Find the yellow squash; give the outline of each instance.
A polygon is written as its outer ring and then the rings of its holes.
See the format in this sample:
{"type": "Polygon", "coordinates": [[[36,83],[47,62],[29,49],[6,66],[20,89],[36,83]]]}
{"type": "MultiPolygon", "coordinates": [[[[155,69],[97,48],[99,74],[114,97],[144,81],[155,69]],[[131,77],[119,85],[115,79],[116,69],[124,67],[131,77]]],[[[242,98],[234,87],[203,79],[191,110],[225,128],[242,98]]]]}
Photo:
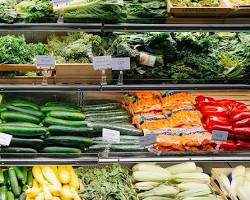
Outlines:
{"type": "Polygon", "coordinates": [[[35,166],[32,168],[32,172],[35,179],[37,180],[39,184],[44,185],[44,184],[48,184],[48,183],[44,178],[42,174],[42,171],[40,167],[39,166],[35,166]]]}
{"type": "Polygon", "coordinates": [[[58,175],[60,182],[64,184],[68,184],[70,181],[70,174],[67,169],[66,166],[58,166],[58,175]]]}
{"type": "Polygon", "coordinates": [[[78,176],[76,174],[72,166],[67,166],[66,168],[70,174],[70,179],[69,186],[75,188],[75,190],[79,190],[79,186],[80,188],[79,183],[78,176]]]}
{"type": "Polygon", "coordinates": [[[52,168],[51,168],[48,166],[41,166],[41,168],[43,175],[47,181],[54,185],[57,185],[61,186],[61,184],[58,179],[52,168]]]}

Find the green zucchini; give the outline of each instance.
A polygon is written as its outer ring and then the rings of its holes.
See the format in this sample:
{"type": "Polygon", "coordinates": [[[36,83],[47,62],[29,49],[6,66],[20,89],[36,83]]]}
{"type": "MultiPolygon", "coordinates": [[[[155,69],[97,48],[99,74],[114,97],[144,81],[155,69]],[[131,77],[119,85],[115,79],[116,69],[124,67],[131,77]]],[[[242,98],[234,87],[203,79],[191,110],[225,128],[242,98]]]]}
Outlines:
{"type": "Polygon", "coordinates": [[[7,190],[6,186],[2,186],[0,189],[0,200],[7,200],[7,194],[8,190],[7,190]]]}
{"type": "Polygon", "coordinates": [[[40,118],[44,118],[44,114],[40,111],[27,108],[18,107],[10,105],[7,105],[7,109],[10,111],[19,112],[34,116],[40,118]]]}
{"type": "Polygon", "coordinates": [[[43,122],[44,125],[48,127],[48,126],[55,125],[62,125],[66,126],[79,127],[85,127],[87,126],[87,122],[85,121],[72,121],[60,119],[55,118],[51,117],[46,117],[43,122]]]}
{"type": "Polygon", "coordinates": [[[27,122],[7,122],[9,123],[4,123],[4,126],[11,126],[14,127],[12,126],[17,127],[32,127],[41,128],[41,126],[39,125],[27,122]]]}
{"type": "Polygon", "coordinates": [[[111,123],[120,122],[129,122],[130,120],[130,116],[126,115],[122,115],[118,116],[114,116],[110,117],[106,116],[102,118],[100,117],[88,117],[87,120],[89,122],[113,122],[111,123]]]}
{"type": "Polygon", "coordinates": [[[7,194],[7,200],[15,200],[14,194],[10,191],[8,191],[7,194]]]}
{"type": "Polygon", "coordinates": [[[47,128],[43,127],[21,127],[15,126],[17,127],[9,126],[4,124],[0,124],[0,132],[1,132],[13,135],[13,136],[22,137],[31,137],[42,136],[46,134],[47,132],[47,128]]]}
{"type": "Polygon", "coordinates": [[[28,148],[12,147],[2,147],[1,150],[1,156],[4,158],[33,158],[37,156],[37,151],[34,149],[28,148]]]}
{"type": "Polygon", "coordinates": [[[8,169],[8,173],[10,180],[11,187],[13,192],[16,198],[17,197],[20,195],[21,191],[19,187],[18,181],[15,171],[13,167],[11,167],[8,169]]]}
{"type": "Polygon", "coordinates": [[[12,138],[10,143],[10,147],[20,147],[29,148],[38,149],[42,147],[44,142],[43,141],[42,139],[25,138],[13,137],[12,138]]]}
{"type": "Polygon", "coordinates": [[[107,104],[91,105],[85,106],[83,107],[83,111],[102,111],[116,109],[121,107],[120,103],[107,103],[107,104]]]}
{"type": "Polygon", "coordinates": [[[10,181],[8,173],[8,170],[4,170],[6,171],[3,171],[4,179],[4,185],[8,187],[9,185],[10,187],[10,181]]]}
{"type": "Polygon", "coordinates": [[[17,107],[24,107],[22,108],[26,107],[30,108],[34,110],[40,110],[40,107],[38,105],[28,101],[22,100],[14,100],[10,101],[7,103],[17,107]]]}
{"type": "Polygon", "coordinates": [[[82,110],[79,108],[74,108],[65,106],[61,106],[57,105],[58,106],[42,106],[41,109],[42,112],[47,113],[53,111],[61,111],[70,112],[68,111],[75,112],[79,112],[82,110]]]}
{"type": "Polygon", "coordinates": [[[33,178],[32,169],[28,169],[27,176],[27,185],[31,188],[33,185],[33,178]]]}
{"type": "Polygon", "coordinates": [[[47,114],[48,117],[52,117],[60,119],[75,121],[82,121],[86,119],[84,118],[86,118],[84,114],[80,112],[76,112],[64,111],[52,111],[47,114]]]}
{"type": "Polygon", "coordinates": [[[49,144],[59,145],[62,146],[77,147],[81,148],[86,147],[88,147],[94,144],[95,144],[94,140],[90,139],[90,138],[75,136],[49,136],[49,137],[45,139],[45,142],[49,144]]]}
{"type": "Polygon", "coordinates": [[[45,148],[41,150],[41,153],[47,154],[45,155],[43,156],[52,157],[79,157],[81,154],[82,153],[80,149],[76,148],[65,147],[53,146],[48,146],[50,147],[45,147],[45,148]]]}
{"type": "Polygon", "coordinates": [[[7,122],[28,122],[36,124],[39,124],[41,121],[38,117],[32,116],[31,115],[18,112],[8,111],[6,111],[1,113],[1,119],[7,122]]]}
{"type": "Polygon", "coordinates": [[[6,105],[4,104],[0,104],[0,112],[8,111],[7,110],[6,105]]]}
{"type": "Polygon", "coordinates": [[[48,128],[51,135],[64,135],[81,136],[88,136],[90,137],[93,132],[93,128],[83,127],[73,127],[65,126],[55,125],[51,125],[53,126],[49,126],[48,128]]]}
{"type": "Polygon", "coordinates": [[[141,130],[139,129],[137,129],[131,126],[132,127],[127,126],[123,126],[120,124],[103,123],[88,122],[88,127],[90,127],[94,128],[94,131],[98,132],[102,132],[103,127],[104,128],[120,131],[121,135],[140,136],[144,135],[143,134],[141,130]]]}
{"type": "Polygon", "coordinates": [[[3,184],[4,182],[4,177],[3,170],[4,169],[0,168],[0,184],[3,184]]]}
{"type": "Polygon", "coordinates": [[[114,144],[113,146],[112,144],[110,150],[113,152],[137,152],[146,151],[146,149],[142,147],[138,144],[137,146],[137,144],[133,145],[126,145],[114,144]]]}
{"type": "Polygon", "coordinates": [[[24,181],[24,176],[20,168],[16,167],[13,167],[15,171],[17,179],[22,182],[24,181]]]}
{"type": "Polygon", "coordinates": [[[22,189],[22,192],[26,192],[27,189],[29,189],[29,186],[25,185],[23,185],[21,189],[22,189]]]}
{"type": "Polygon", "coordinates": [[[27,182],[28,169],[25,167],[24,167],[20,170],[22,170],[22,173],[24,178],[22,182],[22,183],[24,186],[27,182]]]}
{"type": "Polygon", "coordinates": [[[85,115],[88,116],[101,114],[102,115],[108,114],[116,112],[125,112],[125,113],[127,112],[123,110],[120,108],[116,108],[118,109],[106,110],[100,112],[99,110],[85,111],[84,112],[85,115]]]}

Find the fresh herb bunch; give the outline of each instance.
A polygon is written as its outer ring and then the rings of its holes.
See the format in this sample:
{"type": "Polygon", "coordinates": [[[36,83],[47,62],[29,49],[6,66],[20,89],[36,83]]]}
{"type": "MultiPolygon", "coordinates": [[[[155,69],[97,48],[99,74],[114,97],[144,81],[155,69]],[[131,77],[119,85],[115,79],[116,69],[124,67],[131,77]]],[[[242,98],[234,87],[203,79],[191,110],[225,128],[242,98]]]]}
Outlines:
{"type": "Polygon", "coordinates": [[[82,182],[84,186],[80,192],[80,196],[86,200],[137,200],[137,195],[135,191],[131,187],[132,183],[128,171],[119,165],[115,164],[108,167],[103,168],[99,168],[87,169],[82,167],[78,168],[77,173],[82,182]]]}
{"type": "Polygon", "coordinates": [[[15,7],[16,4],[16,0],[0,0],[0,22],[10,23],[14,22],[14,21],[17,17],[17,11],[15,7]]]}

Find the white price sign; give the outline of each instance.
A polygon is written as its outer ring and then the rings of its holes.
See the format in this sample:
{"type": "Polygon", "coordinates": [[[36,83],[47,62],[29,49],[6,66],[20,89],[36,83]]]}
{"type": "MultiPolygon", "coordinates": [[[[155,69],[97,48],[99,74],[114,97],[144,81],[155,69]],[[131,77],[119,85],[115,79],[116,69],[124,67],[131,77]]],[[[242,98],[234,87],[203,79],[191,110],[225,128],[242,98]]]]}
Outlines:
{"type": "Polygon", "coordinates": [[[55,67],[55,57],[53,56],[36,56],[36,65],[38,69],[54,69],[55,67]]]}
{"type": "Polygon", "coordinates": [[[95,70],[102,70],[106,69],[111,68],[111,64],[112,60],[111,56],[95,56],[97,57],[93,57],[93,65],[95,70]]]}
{"type": "Polygon", "coordinates": [[[109,143],[120,143],[120,131],[118,131],[110,129],[103,128],[102,134],[102,138],[104,142],[105,141],[109,143]]]}
{"type": "Polygon", "coordinates": [[[157,137],[156,139],[157,134],[149,134],[145,136],[139,138],[139,143],[141,147],[149,147],[153,145],[157,142],[157,137]]]}
{"type": "Polygon", "coordinates": [[[9,146],[12,139],[12,135],[7,134],[3,133],[0,133],[0,145],[7,146],[9,146]]]}
{"type": "Polygon", "coordinates": [[[212,141],[216,143],[222,143],[227,141],[228,137],[228,131],[213,130],[212,133],[212,141]]]}
{"type": "Polygon", "coordinates": [[[112,58],[111,66],[113,70],[130,70],[130,57],[125,57],[121,58],[112,58]]]}

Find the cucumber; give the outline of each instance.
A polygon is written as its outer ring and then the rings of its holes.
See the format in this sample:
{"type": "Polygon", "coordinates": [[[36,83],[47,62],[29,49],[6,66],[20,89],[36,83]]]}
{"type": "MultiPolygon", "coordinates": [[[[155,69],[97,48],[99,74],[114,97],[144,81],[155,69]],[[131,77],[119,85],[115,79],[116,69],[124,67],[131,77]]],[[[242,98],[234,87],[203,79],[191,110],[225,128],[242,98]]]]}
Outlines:
{"type": "Polygon", "coordinates": [[[25,167],[24,167],[20,170],[22,170],[22,173],[24,178],[22,182],[22,183],[24,186],[27,182],[28,169],[25,167]]]}
{"type": "Polygon", "coordinates": [[[14,127],[12,126],[17,127],[32,127],[41,128],[41,126],[39,125],[27,122],[7,122],[9,123],[4,123],[4,126],[11,126],[14,127]]]}
{"type": "Polygon", "coordinates": [[[7,191],[8,193],[6,186],[2,186],[0,189],[0,200],[7,200],[7,191]]]}
{"type": "Polygon", "coordinates": [[[43,143],[44,143],[42,139],[37,139],[29,138],[31,139],[26,138],[12,137],[10,144],[10,147],[20,147],[29,148],[38,149],[42,147],[43,143]]]}
{"type": "Polygon", "coordinates": [[[7,200],[15,200],[14,194],[10,191],[8,191],[7,194],[7,200]]]}
{"type": "Polygon", "coordinates": [[[13,192],[16,198],[17,197],[20,195],[21,191],[19,187],[18,181],[17,178],[15,171],[13,167],[11,167],[8,169],[8,173],[10,180],[11,187],[13,192]]]}
{"type": "Polygon", "coordinates": [[[10,105],[7,105],[7,109],[10,111],[20,112],[23,113],[34,116],[40,118],[44,118],[44,115],[41,111],[29,109],[28,107],[28,109],[26,108],[18,107],[10,105]]]}
{"type": "Polygon", "coordinates": [[[90,137],[93,132],[93,128],[83,127],[73,127],[65,126],[55,125],[51,125],[53,126],[49,126],[48,128],[51,135],[64,135],[81,136],[88,136],[90,137]]]}
{"type": "Polygon", "coordinates": [[[122,121],[126,122],[130,121],[130,117],[127,115],[122,115],[118,116],[113,116],[111,117],[105,116],[101,118],[102,117],[88,117],[87,120],[89,122],[113,122],[111,123],[120,122],[124,122],[122,121]]]}
{"type": "Polygon", "coordinates": [[[1,132],[13,135],[13,136],[22,137],[31,137],[42,136],[46,134],[47,132],[47,128],[43,127],[16,127],[18,126],[14,127],[3,124],[0,124],[0,132],[1,132]]]}
{"type": "Polygon", "coordinates": [[[11,100],[13,101],[9,101],[8,104],[18,107],[24,107],[22,108],[26,107],[30,108],[34,110],[40,110],[40,107],[38,105],[28,101],[22,100],[11,100]]]}
{"type": "Polygon", "coordinates": [[[75,148],[63,147],[55,146],[51,146],[49,147],[45,147],[45,148],[41,150],[41,153],[47,154],[45,155],[43,156],[52,157],[79,157],[81,154],[82,153],[80,149],[75,148]]]}
{"type": "Polygon", "coordinates": [[[24,191],[19,197],[19,200],[26,200],[26,195],[24,191]]]}
{"type": "Polygon", "coordinates": [[[31,116],[31,115],[18,112],[8,111],[6,111],[1,113],[1,119],[7,122],[28,122],[36,124],[38,124],[42,121],[40,119],[34,116],[31,116]]]}
{"type": "Polygon", "coordinates": [[[48,127],[48,126],[55,125],[62,125],[66,126],[79,127],[85,127],[87,126],[87,122],[85,121],[72,121],[60,119],[55,118],[51,117],[46,117],[43,122],[44,125],[48,127]]]}
{"type": "Polygon", "coordinates": [[[80,109],[80,107],[72,104],[70,104],[59,102],[48,102],[43,106],[48,107],[59,106],[63,107],[61,106],[75,109],[80,109]]]}
{"type": "Polygon", "coordinates": [[[94,144],[95,144],[94,140],[93,140],[89,138],[82,137],[76,136],[49,136],[45,141],[46,143],[51,144],[63,146],[76,147],[82,148],[84,147],[88,147],[94,144]]]}
{"type": "Polygon", "coordinates": [[[116,109],[121,107],[121,104],[119,103],[107,103],[107,104],[91,105],[85,106],[83,107],[83,111],[102,111],[116,109]]]}
{"type": "Polygon", "coordinates": [[[85,113],[86,117],[101,118],[107,117],[120,116],[129,116],[129,114],[127,112],[118,110],[116,111],[107,111],[103,112],[105,111],[99,112],[89,112],[85,113]]]}
{"type": "Polygon", "coordinates": [[[6,171],[3,171],[4,179],[4,185],[8,187],[9,185],[10,187],[10,181],[8,173],[8,170],[4,170],[6,171]]]}
{"type": "Polygon", "coordinates": [[[1,154],[21,154],[20,156],[24,156],[23,154],[35,154],[38,152],[35,149],[29,148],[12,147],[2,147],[1,150],[1,154]]]}
{"type": "Polygon", "coordinates": [[[115,112],[125,112],[126,114],[126,111],[124,111],[120,108],[116,108],[118,109],[106,110],[100,112],[99,110],[88,111],[84,111],[84,113],[86,116],[95,115],[102,114],[103,115],[115,112]]]}
{"type": "Polygon", "coordinates": [[[113,146],[112,144],[110,150],[113,152],[138,152],[145,151],[147,150],[139,145],[124,145],[114,144],[113,146]]]}
{"type": "Polygon", "coordinates": [[[79,112],[82,110],[79,108],[74,108],[65,106],[61,106],[57,105],[58,106],[42,106],[41,109],[42,112],[47,113],[53,111],[61,111],[70,112],[68,111],[75,112],[79,112]]]}
{"type": "Polygon", "coordinates": [[[84,118],[86,118],[84,114],[80,112],[76,112],[64,111],[52,111],[47,114],[48,117],[52,117],[60,119],[75,121],[82,121],[86,119],[84,118]]]}
{"type": "Polygon", "coordinates": [[[102,123],[89,122],[88,125],[88,127],[92,127],[94,130],[94,131],[98,132],[102,132],[103,127],[104,128],[120,131],[121,135],[140,136],[144,135],[143,134],[143,132],[139,129],[137,129],[131,126],[132,127],[127,126],[123,126],[119,124],[102,123]]]}
{"type": "Polygon", "coordinates": [[[6,105],[2,104],[0,104],[0,112],[8,111],[7,110],[6,105]]]}

